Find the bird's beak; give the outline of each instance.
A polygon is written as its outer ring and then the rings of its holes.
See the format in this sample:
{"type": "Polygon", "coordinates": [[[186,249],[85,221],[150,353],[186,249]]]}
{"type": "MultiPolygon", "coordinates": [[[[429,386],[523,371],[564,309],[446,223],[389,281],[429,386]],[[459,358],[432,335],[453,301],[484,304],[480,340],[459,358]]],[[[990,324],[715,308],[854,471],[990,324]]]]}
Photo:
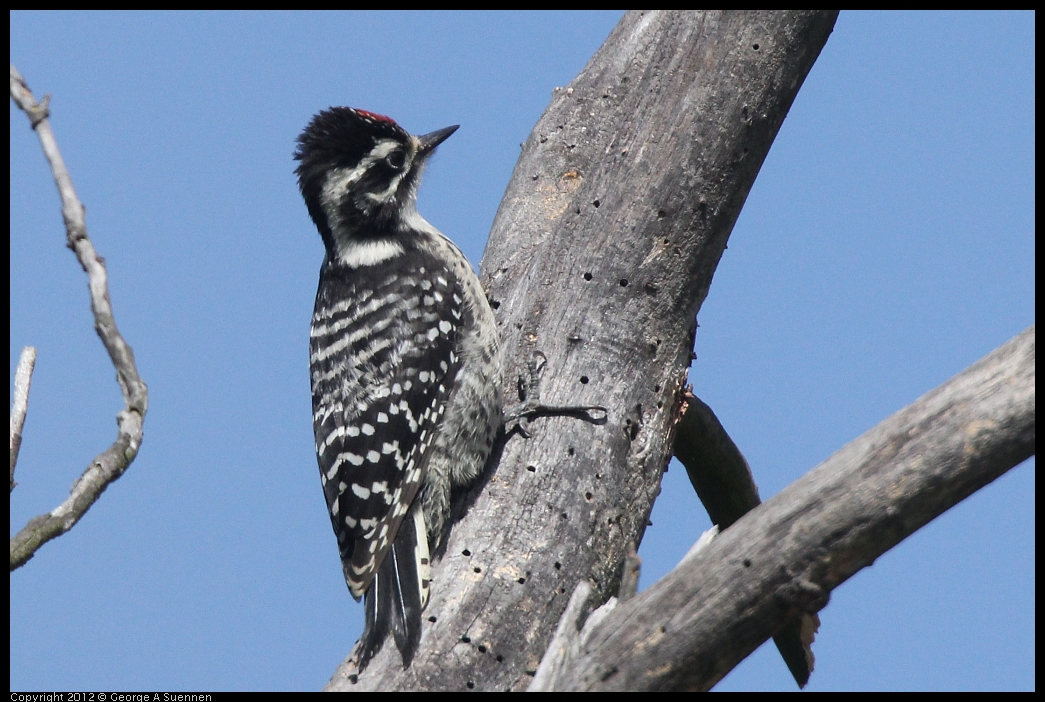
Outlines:
{"type": "Polygon", "coordinates": [[[458,129],[460,125],[454,125],[418,137],[420,144],[419,155],[424,156],[428,155],[440,144],[444,141],[458,129]]]}

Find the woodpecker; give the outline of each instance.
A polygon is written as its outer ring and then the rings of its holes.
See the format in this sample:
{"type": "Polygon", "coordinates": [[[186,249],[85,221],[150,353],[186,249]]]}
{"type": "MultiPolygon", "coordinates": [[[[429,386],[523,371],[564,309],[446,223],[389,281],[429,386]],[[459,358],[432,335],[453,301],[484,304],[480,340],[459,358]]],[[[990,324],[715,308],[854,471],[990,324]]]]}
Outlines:
{"type": "Polygon", "coordinates": [[[295,155],[299,188],[325,247],[310,334],[310,366],[316,448],[321,480],[349,591],[356,600],[365,599],[365,624],[356,665],[363,670],[391,632],[405,667],[409,666],[421,636],[421,613],[428,601],[431,557],[443,540],[451,505],[480,475],[502,422],[501,383],[502,357],[493,313],[477,277],[459,249],[416,211],[416,195],[423,169],[434,150],[458,128],[454,126],[413,137],[389,117],[358,109],[334,106],[317,114],[298,138],[295,155]]]}

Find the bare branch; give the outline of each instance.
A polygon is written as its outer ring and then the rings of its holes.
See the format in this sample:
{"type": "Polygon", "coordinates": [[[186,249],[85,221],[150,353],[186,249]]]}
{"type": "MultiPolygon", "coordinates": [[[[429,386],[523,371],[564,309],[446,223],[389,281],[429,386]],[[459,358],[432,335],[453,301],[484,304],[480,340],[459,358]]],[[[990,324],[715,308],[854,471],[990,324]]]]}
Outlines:
{"type": "Polygon", "coordinates": [[[78,198],[56,142],[49,120],[49,97],[37,103],[20,73],[11,64],[10,90],[13,100],[27,115],[39,138],[60,195],[68,245],[74,252],[87,275],[95,327],[115,368],[126,407],[117,414],[118,438],[107,450],[95,458],[75,484],[68,499],[50,513],[33,518],[11,541],[11,571],[23,565],[41,545],[71,529],[97,499],[109,484],[120,477],[136,456],[142,440],[142,427],[148,404],[147,387],[138,374],[132,349],[118,332],[110,302],[104,260],[97,254],[87,234],[83,206],[78,198]]]}
{"type": "Polygon", "coordinates": [[[14,476],[18,453],[20,448],[22,433],[27,411],[28,398],[32,375],[37,353],[35,347],[28,346],[23,348],[16,372],[13,403],[11,417],[10,464],[10,488],[12,492],[16,485],[14,476]]]}
{"type": "Polygon", "coordinates": [[[708,689],[798,612],[814,612],[826,606],[831,591],[926,523],[1035,453],[1035,330],[1034,326],[839,450],[819,466],[725,530],[698,557],[686,559],[657,584],[616,608],[579,637],[584,649],[575,664],[544,689],[567,690],[657,690],[708,689]]]}

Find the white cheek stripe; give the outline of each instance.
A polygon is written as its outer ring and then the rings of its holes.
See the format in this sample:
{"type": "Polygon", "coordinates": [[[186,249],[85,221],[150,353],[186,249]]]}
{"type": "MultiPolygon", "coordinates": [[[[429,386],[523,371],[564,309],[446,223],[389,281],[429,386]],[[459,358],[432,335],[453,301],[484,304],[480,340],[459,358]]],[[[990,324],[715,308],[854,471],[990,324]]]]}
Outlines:
{"type": "Polygon", "coordinates": [[[336,206],[342,193],[353,183],[360,179],[373,162],[365,159],[355,169],[336,169],[329,174],[320,193],[320,200],[328,219],[337,214],[336,206]]]}

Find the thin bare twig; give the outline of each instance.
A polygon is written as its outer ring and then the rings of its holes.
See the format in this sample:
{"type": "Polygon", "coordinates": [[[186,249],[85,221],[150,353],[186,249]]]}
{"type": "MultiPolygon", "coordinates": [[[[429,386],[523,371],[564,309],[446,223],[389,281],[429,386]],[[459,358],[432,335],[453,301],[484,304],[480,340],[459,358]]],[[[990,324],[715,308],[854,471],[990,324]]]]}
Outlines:
{"type": "Polygon", "coordinates": [[[147,387],[138,374],[132,350],[120,334],[115,323],[107,286],[107,275],[103,259],[97,254],[87,234],[83,206],[77,196],[49,122],[49,96],[37,102],[17,69],[11,64],[10,87],[12,99],[29,117],[31,127],[35,130],[52,171],[62,202],[62,211],[67,233],[67,244],[74,252],[87,275],[95,327],[115,368],[126,407],[117,414],[118,434],[115,443],[94,459],[74,485],[69,498],[49,513],[34,518],[11,540],[11,571],[27,562],[42,544],[70,530],[94,503],[109,484],[120,477],[137,455],[143,435],[143,423],[148,403],[147,387]]]}
{"type": "Polygon", "coordinates": [[[10,488],[12,492],[16,485],[14,475],[27,409],[28,398],[32,375],[37,353],[34,347],[28,346],[23,348],[15,376],[14,396],[11,417],[10,466],[10,488]]]}

